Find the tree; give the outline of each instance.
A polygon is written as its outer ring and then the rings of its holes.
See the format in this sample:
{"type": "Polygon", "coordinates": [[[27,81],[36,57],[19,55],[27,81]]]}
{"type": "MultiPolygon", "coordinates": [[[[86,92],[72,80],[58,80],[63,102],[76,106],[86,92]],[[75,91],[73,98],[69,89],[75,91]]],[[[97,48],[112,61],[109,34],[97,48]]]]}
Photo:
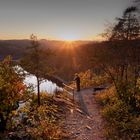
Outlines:
{"type": "Polygon", "coordinates": [[[115,26],[112,31],[112,36],[111,34],[110,40],[134,40],[139,38],[140,36],[140,25],[138,19],[137,13],[138,9],[137,8],[132,6],[133,7],[128,7],[124,12],[122,18],[117,18],[118,22],[115,26]]]}
{"type": "Polygon", "coordinates": [[[48,76],[46,75],[52,75],[53,71],[53,70],[49,64],[48,59],[53,53],[49,50],[49,49],[45,51],[41,49],[41,47],[38,40],[37,41],[37,36],[36,36],[32,34],[30,38],[31,40],[31,45],[28,49],[28,51],[26,55],[26,56],[21,59],[21,64],[24,69],[30,73],[35,75],[37,80],[37,87],[38,103],[39,107],[40,105],[40,84],[42,80],[43,79],[45,79],[43,78],[48,76]]]}
{"type": "Polygon", "coordinates": [[[17,109],[18,107],[18,103],[23,97],[25,93],[27,93],[26,87],[23,83],[23,75],[22,75],[16,71],[12,64],[12,58],[9,56],[8,56],[1,62],[0,63],[0,131],[4,131],[6,129],[6,125],[9,118],[10,120],[10,115],[12,111],[17,109]]]}
{"type": "Polygon", "coordinates": [[[137,8],[135,7],[128,7],[124,12],[122,17],[117,20],[118,21],[116,25],[110,31],[108,41],[104,43],[104,47],[98,49],[98,52],[96,53],[98,57],[96,62],[100,65],[100,68],[106,72],[112,80],[117,92],[118,98],[122,100],[127,104],[131,106],[134,110],[137,110],[136,103],[136,97],[139,91],[137,84],[137,82],[139,77],[140,65],[140,48],[139,43],[140,45],[140,26],[139,21],[137,15],[137,8]]]}

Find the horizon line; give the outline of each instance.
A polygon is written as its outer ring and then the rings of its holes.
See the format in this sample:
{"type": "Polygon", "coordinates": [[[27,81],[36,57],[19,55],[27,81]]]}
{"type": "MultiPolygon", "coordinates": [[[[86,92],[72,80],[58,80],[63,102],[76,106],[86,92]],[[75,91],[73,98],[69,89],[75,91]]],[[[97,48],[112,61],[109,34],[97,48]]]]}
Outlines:
{"type": "MultiPolygon", "coordinates": [[[[56,39],[50,39],[40,38],[42,39],[38,39],[38,41],[42,40],[51,41],[57,41],[70,42],[84,41],[94,42],[98,41],[98,42],[101,40],[94,40],[88,39],[84,39],[70,40],[56,39]]],[[[16,41],[25,40],[31,40],[29,39],[24,38],[16,39],[18,38],[8,39],[1,39],[0,37],[0,41],[7,41],[18,40],[16,41]]]]}

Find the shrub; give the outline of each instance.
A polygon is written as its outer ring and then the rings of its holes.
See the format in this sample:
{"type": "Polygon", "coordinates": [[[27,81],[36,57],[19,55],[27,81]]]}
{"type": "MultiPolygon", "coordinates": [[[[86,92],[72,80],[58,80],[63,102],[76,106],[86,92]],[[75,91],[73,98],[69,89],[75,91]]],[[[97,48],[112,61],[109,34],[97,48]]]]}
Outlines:
{"type": "Polygon", "coordinates": [[[28,92],[27,88],[23,83],[23,75],[22,75],[15,70],[12,64],[12,58],[9,56],[8,56],[1,62],[0,63],[0,131],[4,131],[6,129],[7,125],[7,120],[8,122],[11,118],[11,115],[12,111],[17,109],[19,105],[18,102],[23,99],[26,94],[26,98],[27,97],[29,92],[28,92]]]}
{"type": "MultiPolygon", "coordinates": [[[[108,83],[109,79],[107,75],[106,74],[102,74],[98,75],[90,70],[87,70],[87,71],[79,73],[81,83],[80,84],[81,88],[85,88],[89,87],[100,86],[100,85],[108,83]]],[[[71,86],[75,87],[75,82],[72,82],[71,86]]]]}
{"type": "Polygon", "coordinates": [[[139,113],[135,114],[130,110],[132,109],[130,105],[126,104],[124,101],[119,98],[115,92],[115,88],[111,87],[113,88],[106,90],[105,91],[101,93],[96,95],[96,97],[97,101],[103,105],[102,111],[101,111],[103,116],[105,117],[108,123],[107,122],[106,129],[106,134],[109,139],[114,139],[119,140],[117,139],[127,140],[125,139],[131,140],[135,140],[140,139],[140,115],[138,114],[139,113]]]}
{"type": "Polygon", "coordinates": [[[108,89],[103,91],[101,94],[96,94],[96,99],[100,104],[104,106],[110,103],[110,105],[112,101],[113,103],[115,99],[116,101],[116,97],[114,93],[114,87],[112,87],[108,89]]]}
{"type": "Polygon", "coordinates": [[[53,96],[44,93],[42,94],[41,95],[41,104],[38,108],[37,101],[37,97],[35,94],[34,98],[30,103],[19,110],[18,111],[19,114],[15,114],[14,118],[16,118],[16,116],[20,116],[21,113],[22,115],[22,119],[18,122],[13,119],[12,125],[13,123],[12,130],[14,132],[12,136],[13,139],[19,138],[23,138],[27,137],[27,139],[40,140],[38,139],[49,140],[53,140],[58,139],[56,140],[61,140],[65,134],[62,130],[61,127],[61,126],[63,123],[63,118],[61,113],[62,113],[61,107],[53,98],[53,96]]]}

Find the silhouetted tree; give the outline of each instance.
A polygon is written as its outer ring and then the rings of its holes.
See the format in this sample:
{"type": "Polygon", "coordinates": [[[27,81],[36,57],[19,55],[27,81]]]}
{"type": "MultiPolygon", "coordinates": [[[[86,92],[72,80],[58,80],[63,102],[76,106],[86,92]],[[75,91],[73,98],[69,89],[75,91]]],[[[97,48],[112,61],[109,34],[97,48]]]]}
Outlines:
{"type": "Polygon", "coordinates": [[[118,22],[115,26],[112,31],[112,36],[111,34],[110,40],[131,40],[138,39],[140,34],[140,27],[137,14],[137,10],[138,10],[137,8],[132,6],[132,7],[127,8],[124,12],[122,18],[117,18],[118,22]]]}
{"type": "Polygon", "coordinates": [[[96,62],[110,77],[115,86],[117,93],[118,97],[122,100],[127,104],[131,105],[134,110],[136,109],[136,94],[140,91],[137,87],[137,81],[139,76],[140,66],[140,39],[140,26],[137,14],[137,8],[135,7],[128,7],[124,12],[122,18],[118,18],[117,21],[118,21],[116,25],[110,31],[108,41],[104,43],[104,47],[102,47],[96,50],[96,59],[94,59],[96,62]]]}

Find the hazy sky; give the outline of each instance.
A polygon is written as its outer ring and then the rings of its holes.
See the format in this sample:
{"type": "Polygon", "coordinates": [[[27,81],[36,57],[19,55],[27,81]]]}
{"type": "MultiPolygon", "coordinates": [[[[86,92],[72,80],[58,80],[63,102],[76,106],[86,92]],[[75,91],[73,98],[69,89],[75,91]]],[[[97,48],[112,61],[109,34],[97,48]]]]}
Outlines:
{"type": "Polygon", "coordinates": [[[40,38],[66,39],[89,39],[93,38],[104,31],[106,22],[114,22],[115,18],[121,16],[125,8],[131,5],[133,0],[0,0],[0,39],[10,39],[29,38],[30,34],[34,33],[40,38]]]}

